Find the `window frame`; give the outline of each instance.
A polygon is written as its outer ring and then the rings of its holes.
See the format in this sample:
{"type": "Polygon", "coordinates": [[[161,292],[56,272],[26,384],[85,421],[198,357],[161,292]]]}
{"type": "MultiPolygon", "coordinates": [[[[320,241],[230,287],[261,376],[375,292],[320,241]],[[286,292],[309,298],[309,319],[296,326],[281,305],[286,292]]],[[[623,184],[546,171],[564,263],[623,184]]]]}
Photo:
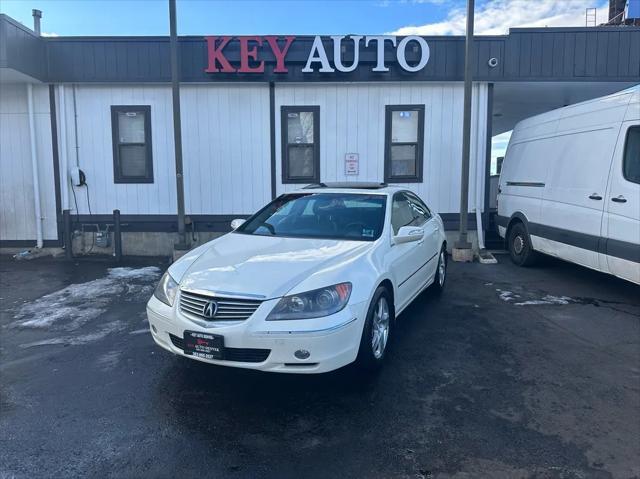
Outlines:
{"type": "Polygon", "coordinates": [[[630,183],[636,184],[640,184],[640,181],[635,181],[629,178],[626,173],[627,155],[628,147],[630,139],[631,133],[633,131],[640,131],[640,125],[632,125],[627,128],[625,138],[623,151],[622,162],[622,176],[624,180],[630,183]]]}
{"type": "Polygon", "coordinates": [[[423,183],[424,141],[425,104],[407,104],[405,105],[385,105],[385,138],[384,161],[384,174],[385,182],[390,183],[423,183]],[[417,142],[391,142],[393,113],[397,111],[414,111],[418,112],[418,133],[417,142]],[[392,175],[392,168],[391,151],[392,147],[397,145],[416,145],[416,171],[415,175],[410,175],[396,176],[392,175]]]}
{"type": "Polygon", "coordinates": [[[111,117],[112,137],[113,157],[114,183],[119,184],[147,184],[154,183],[152,144],[151,123],[151,105],[111,105],[111,117]],[[118,113],[132,112],[143,113],[144,117],[145,139],[144,144],[138,143],[120,143],[119,138],[119,130],[118,113]],[[145,152],[145,159],[147,171],[147,175],[135,177],[133,176],[126,176],[121,174],[120,147],[123,145],[144,145],[146,149],[145,152]]]}
{"type": "Polygon", "coordinates": [[[281,105],[280,111],[281,113],[281,175],[283,184],[307,184],[320,182],[320,105],[281,105]],[[300,113],[302,112],[312,112],[313,116],[313,134],[314,140],[313,144],[306,143],[298,145],[313,146],[313,157],[314,175],[306,177],[292,177],[289,173],[289,154],[288,129],[288,113],[300,113]]]}

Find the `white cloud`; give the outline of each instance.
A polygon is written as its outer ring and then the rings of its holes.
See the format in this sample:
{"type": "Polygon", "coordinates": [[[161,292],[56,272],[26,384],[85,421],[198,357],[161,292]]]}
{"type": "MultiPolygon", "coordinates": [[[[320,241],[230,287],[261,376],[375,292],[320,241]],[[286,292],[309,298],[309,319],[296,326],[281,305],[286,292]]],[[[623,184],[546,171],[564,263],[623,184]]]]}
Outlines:
{"type": "Polygon", "coordinates": [[[57,37],[60,35],[54,32],[41,32],[41,36],[46,37],[57,37]]]}
{"type": "MultiPolygon", "coordinates": [[[[608,2],[600,0],[489,0],[484,4],[475,8],[475,34],[488,35],[499,35],[508,33],[509,28],[520,27],[544,27],[585,26],[585,9],[597,6],[596,20],[598,24],[608,21],[608,2]]],[[[466,27],[466,10],[462,6],[451,10],[444,21],[420,25],[402,27],[391,33],[395,35],[464,35],[466,27]]]]}

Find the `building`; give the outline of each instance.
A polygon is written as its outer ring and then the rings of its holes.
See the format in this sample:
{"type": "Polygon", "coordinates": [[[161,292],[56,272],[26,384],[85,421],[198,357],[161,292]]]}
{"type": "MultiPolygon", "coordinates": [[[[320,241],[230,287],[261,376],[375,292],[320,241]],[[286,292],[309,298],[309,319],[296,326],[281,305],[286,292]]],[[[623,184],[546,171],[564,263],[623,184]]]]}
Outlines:
{"type": "MultiPolygon", "coordinates": [[[[279,194],[318,181],[383,181],[402,184],[418,193],[443,216],[448,230],[458,228],[462,140],[464,37],[391,37],[350,35],[341,37],[300,36],[206,37],[179,37],[184,185],[187,228],[192,245],[229,230],[229,220],[252,213],[279,194]]],[[[98,251],[112,235],[114,209],[121,212],[124,254],[170,254],[175,239],[177,210],[168,37],[43,37],[4,15],[0,17],[0,248],[34,247],[41,231],[44,246],[60,247],[66,234],[76,230],[74,252],[98,251]],[[70,210],[70,224],[63,222],[63,211],[70,210]],[[78,187],[80,168],[87,183],[78,187]]],[[[491,230],[489,176],[488,171],[491,136],[511,129],[518,120],[557,107],[617,91],[640,82],[640,28],[631,25],[584,28],[513,28],[507,36],[477,36],[475,44],[470,192],[470,229],[491,230]]]]}

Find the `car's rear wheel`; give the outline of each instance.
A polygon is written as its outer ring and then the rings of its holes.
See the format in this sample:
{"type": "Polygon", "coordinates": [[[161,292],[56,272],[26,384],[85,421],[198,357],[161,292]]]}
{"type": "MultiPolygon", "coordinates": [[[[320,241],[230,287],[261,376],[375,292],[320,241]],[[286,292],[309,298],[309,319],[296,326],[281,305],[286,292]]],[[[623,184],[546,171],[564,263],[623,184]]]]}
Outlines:
{"type": "Polygon", "coordinates": [[[390,295],[385,287],[379,287],[374,294],[373,299],[369,307],[362,334],[358,356],[356,361],[359,366],[365,369],[377,369],[382,365],[387,349],[392,328],[393,318],[393,305],[390,299],[390,295]]]}
{"type": "Polygon", "coordinates": [[[439,254],[438,261],[435,278],[432,286],[432,290],[438,294],[443,292],[447,274],[447,256],[446,247],[447,246],[443,245],[439,254]]]}
{"type": "Polygon", "coordinates": [[[508,237],[508,248],[512,262],[519,266],[529,266],[535,263],[538,254],[533,249],[530,237],[524,224],[520,222],[516,222],[510,229],[508,237]]]}

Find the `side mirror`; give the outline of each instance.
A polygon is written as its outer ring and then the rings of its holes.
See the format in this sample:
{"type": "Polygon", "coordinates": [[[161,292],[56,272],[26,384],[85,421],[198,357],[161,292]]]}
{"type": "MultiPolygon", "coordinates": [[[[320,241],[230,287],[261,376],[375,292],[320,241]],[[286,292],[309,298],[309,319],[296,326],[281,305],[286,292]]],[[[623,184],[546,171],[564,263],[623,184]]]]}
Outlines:
{"type": "Polygon", "coordinates": [[[421,240],[424,236],[424,232],[421,228],[417,228],[412,226],[404,226],[399,229],[398,234],[393,237],[394,244],[400,244],[412,242],[421,240]]]}
{"type": "Polygon", "coordinates": [[[246,220],[244,219],[235,219],[231,221],[231,226],[232,230],[235,230],[243,224],[244,224],[246,220]]]}

